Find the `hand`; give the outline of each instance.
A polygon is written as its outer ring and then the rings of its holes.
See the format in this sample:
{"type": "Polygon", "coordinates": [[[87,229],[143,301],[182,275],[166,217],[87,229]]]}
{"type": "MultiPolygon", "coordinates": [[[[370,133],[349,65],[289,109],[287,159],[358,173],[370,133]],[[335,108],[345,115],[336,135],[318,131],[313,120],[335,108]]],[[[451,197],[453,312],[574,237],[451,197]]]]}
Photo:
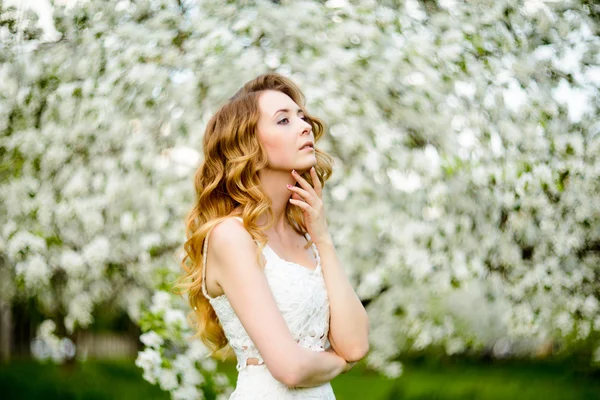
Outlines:
{"type": "Polygon", "coordinates": [[[349,371],[353,366],[357,364],[357,362],[348,362],[346,361],[335,352],[332,347],[328,347],[325,351],[326,352],[332,353],[336,355],[342,359],[344,363],[341,373],[345,373],[349,371]]]}
{"type": "Polygon", "coordinates": [[[322,198],[322,187],[314,167],[311,167],[310,172],[314,188],[303,178],[296,171],[292,171],[292,176],[297,180],[301,187],[288,185],[287,188],[293,193],[289,201],[302,209],[304,216],[304,221],[308,232],[312,240],[315,244],[320,243],[328,239],[329,235],[322,198]]]}
{"type": "Polygon", "coordinates": [[[345,373],[349,371],[353,366],[357,364],[357,362],[349,362],[351,363],[346,362],[346,366],[342,372],[343,373],[345,373]]]}

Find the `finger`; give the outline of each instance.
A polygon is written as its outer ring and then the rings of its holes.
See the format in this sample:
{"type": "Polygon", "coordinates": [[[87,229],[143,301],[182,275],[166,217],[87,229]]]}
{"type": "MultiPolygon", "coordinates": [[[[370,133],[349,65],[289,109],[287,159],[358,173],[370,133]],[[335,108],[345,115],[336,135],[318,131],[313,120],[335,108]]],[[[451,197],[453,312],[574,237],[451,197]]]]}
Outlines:
{"type": "Polygon", "coordinates": [[[315,167],[312,167],[310,171],[310,172],[312,179],[314,189],[317,195],[321,198],[322,196],[322,188],[321,183],[318,177],[315,167]]]}
{"type": "Polygon", "coordinates": [[[307,192],[301,188],[294,186],[288,185],[288,189],[310,204],[313,205],[313,199],[311,195],[307,192]]]}
{"type": "Polygon", "coordinates": [[[316,193],[311,185],[302,177],[294,170],[293,169],[292,174],[301,186],[303,188],[308,192],[310,193],[314,193],[316,196],[316,193]]]}
{"type": "Polygon", "coordinates": [[[300,200],[292,199],[290,197],[289,202],[301,208],[307,212],[310,210],[311,206],[307,203],[300,200]]]}
{"type": "Polygon", "coordinates": [[[304,201],[304,199],[296,193],[293,193],[291,197],[294,199],[302,201],[304,201]]]}
{"type": "MultiPolygon", "coordinates": [[[[310,204],[306,202],[303,198],[298,195],[299,194],[294,193],[292,196],[293,199],[296,200],[306,203],[310,205],[310,204]]],[[[312,205],[311,206],[312,208],[312,205]]]]}

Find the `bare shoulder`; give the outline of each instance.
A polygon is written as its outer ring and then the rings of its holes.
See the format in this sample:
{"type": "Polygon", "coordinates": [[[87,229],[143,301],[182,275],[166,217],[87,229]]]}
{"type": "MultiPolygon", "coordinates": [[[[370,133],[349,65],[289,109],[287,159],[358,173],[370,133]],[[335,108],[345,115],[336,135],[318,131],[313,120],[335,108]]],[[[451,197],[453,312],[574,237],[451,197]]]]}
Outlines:
{"type": "Polygon", "coordinates": [[[234,260],[251,260],[256,258],[257,250],[257,246],[249,232],[245,229],[242,222],[235,218],[228,218],[217,224],[212,230],[209,236],[208,247],[208,255],[212,257],[218,266],[218,270],[235,268],[241,265],[234,260]]]}
{"type": "Polygon", "coordinates": [[[217,249],[221,248],[222,246],[226,246],[232,242],[240,241],[244,242],[253,243],[252,236],[247,232],[242,223],[242,222],[235,218],[231,217],[224,220],[213,227],[209,237],[209,245],[217,249]]]}

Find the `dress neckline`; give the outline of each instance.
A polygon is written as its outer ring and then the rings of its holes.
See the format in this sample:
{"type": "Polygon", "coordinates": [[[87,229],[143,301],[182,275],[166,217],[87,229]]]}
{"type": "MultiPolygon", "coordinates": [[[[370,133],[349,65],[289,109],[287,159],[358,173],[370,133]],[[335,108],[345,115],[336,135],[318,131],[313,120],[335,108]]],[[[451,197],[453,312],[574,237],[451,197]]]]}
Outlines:
{"type": "MultiPolygon", "coordinates": [[[[317,261],[317,264],[315,268],[309,268],[303,265],[286,260],[280,256],[267,244],[265,244],[265,248],[268,248],[274,255],[277,259],[289,265],[297,266],[306,270],[312,274],[316,274],[321,267],[320,257],[316,245],[312,242],[311,247],[312,251],[317,261]]],[[[234,215],[233,218],[237,219],[243,223],[243,219],[239,216],[234,215]]],[[[308,234],[305,234],[305,240],[310,241],[308,234]]]]}
{"type": "MultiPolygon", "coordinates": [[[[303,265],[286,260],[281,257],[266,243],[263,252],[266,248],[280,261],[288,265],[303,269],[311,275],[316,275],[321,269],[321,262],[319,254],[315,244],[311,243],[311,248],[317,261],[317,266],[314,268],[309,268],[303,265]]],[[[208,244],[208,238],[209,232],[204,242],[203,260],[202,281],[202,288],[204,296],[208,299],[209,303],[219,300],[227,298],[225,292],[215,297],[211,297],[208,293],[205,286],[206,262],[206,256],[208,244]]],[[[305,237],[307,241],[310,241],[310,235],[306,232],[305,237]]],[[[231,216],[237,219],[243,223],[243,219],[238,216],[231,216]]],[[[267,259],[267,265],[270,263],[267,259]]]]}
{"type": "Polygon", "coordinates": [[[296,266],[301,268],[307,271],[312,274],[316,274],[321,267],[320,257],[314,243],[310,246],[316,259],[316,267],[312,268],[307,267],[298,263],[292,262],[285,259],[280,256],[267,244],[265,244],[265,248],[268,248],[271,253],[273,253],[276,258],[283,262],[287,264],[296,266]]]}
{"type": "MultiPolygon", "coordinates": [[[[313,269],[307,267],[303,265],[286,260],[282,258],[267,244],[265,245],[265,249],[267,249],[279,260],[291,266],[295,266],[302,269],[306,271],[311,275],[317,274],[321,268],[320,256],[319,255],[314,242],[311,246],[317,260],[317,266],[313,269]]],[[[221,299],[226,299],[225,293],[222,294],[215,297],[209,297],[209,303],[221,299]]],[[[269,262],[267,259],[267,266],[269,262]]]]}

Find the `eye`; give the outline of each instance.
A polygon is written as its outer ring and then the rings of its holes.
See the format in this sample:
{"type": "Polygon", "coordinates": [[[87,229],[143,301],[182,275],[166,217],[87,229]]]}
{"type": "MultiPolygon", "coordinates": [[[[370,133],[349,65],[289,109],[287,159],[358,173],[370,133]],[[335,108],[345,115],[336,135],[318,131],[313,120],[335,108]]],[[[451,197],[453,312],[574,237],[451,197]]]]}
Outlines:
{"type": "MultiPolygon", "coordinates": [[[[283,121],[288,121],[289,123],[289,119],[286,117],[283,118],[279,121],[276,123],[281,124],[282,124],[283,121]]],[[[309,118],[303,115],[301,118],[302,119],[307,122],[310,122],[309,118]]],[[[287,124],[286,122],[285,124],[287,124]]]]}

